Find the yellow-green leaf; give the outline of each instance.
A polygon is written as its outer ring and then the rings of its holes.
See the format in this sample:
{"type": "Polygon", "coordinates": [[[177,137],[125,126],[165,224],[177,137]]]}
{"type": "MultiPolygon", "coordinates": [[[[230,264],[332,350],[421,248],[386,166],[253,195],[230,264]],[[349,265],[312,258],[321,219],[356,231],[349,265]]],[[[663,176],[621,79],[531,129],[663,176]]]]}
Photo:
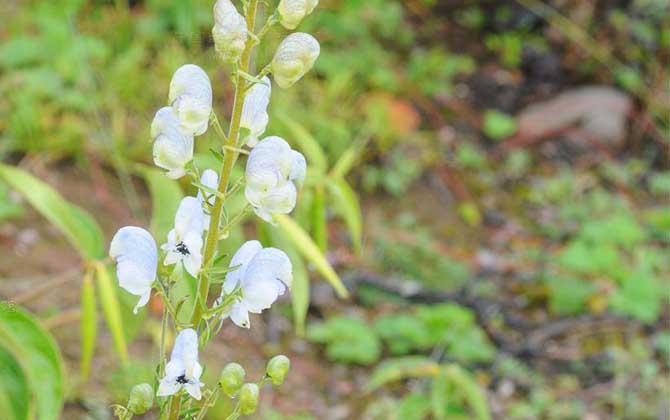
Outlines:
{"type": "Polygon", "coordinates": [[[314,190],[314,194],[311,211],[311,224],[313,237],[317,245],[322,252],[326,252],[328,241],[327,224],[325,200],[325,192],[323,186],[319,185],[314,190]]]}
{"type": "Polygon", "coordinates": [[[474,414],[474,419],[479,420],[490,420],[491,417],[486,398],[478,383],[474,379],[471,374],[459,366],[454,364],[450,364],[442,367],[441,375],[443,375],[448,382],[452,384],[452,389],[457,389],[459,393],[467,402],[474,414]]]}
{"type": "Polygon", "coordinates": [[[343,178],[328,178],[326,184],[331,195],[331,202],[335,211],[346,222],[351,238],[355,253],[360,254],[362,246],[362,214],[360,205],[357,194],[355,192],[343,178]]]}
{"type": "Polygon", "coordinates": [[[97,282],[100,300],[108,327],[111,333],[116,351],[123,365],[128,365],[128,355],[126,342],[123,327],[120,305],[112,279],[107,267],[102,263],[98,262],[94,264],[97,274],[97,282]]]}
{"type": "Polygon", "coordinates": [[[80,368],[81,378],[85,381],[88,377],[90,370],[90,366],[95,347],[97,328],[97,316],[94,285],[93,283],[92,272],[88,271],[83,280],[81,290],[81,305],[80,334],[81,345],[80,368]]]}
{"type": "Polygon", "coordinates": [[[379,365],[372,374],[366,388],[369,393],[389,383],[409,378],[429,378],[436,377],[440,372],[440,365],[433,360],[424,356],[409,356],[389,359],[388,359],[379,364],[379,365]]]}
{"type": "Polygon", "coordinates": [[[329,176],[333,178],[344,178],[349,172],[360,156],[363,149],[366,145],[369,139],[369,136],[366,139],[353,142],[340,156],[330,171],[329,176]]]}
{"type": "Polygon", "coordinates": [[[313,264],[318,272],[329,282],[339,296],[345,298],[350,295],[339,277],[318,247],[305,231],[287,215],[275,214],[275,220],[283,231],[299,252],[303,255],[305,259],[313,264]]]}
{"type": "Polygon", "coordinates": [[[0,177],[15,190],[22,194],[29,203],[63,233],[71,244],[78,250],[82,258],[89,260],[103,258],[106,252],[102,231],[97,223],[87,212],[64,199],[60,194],[49,185],[23,170],[12,166],[0,163],[0,177]]]}

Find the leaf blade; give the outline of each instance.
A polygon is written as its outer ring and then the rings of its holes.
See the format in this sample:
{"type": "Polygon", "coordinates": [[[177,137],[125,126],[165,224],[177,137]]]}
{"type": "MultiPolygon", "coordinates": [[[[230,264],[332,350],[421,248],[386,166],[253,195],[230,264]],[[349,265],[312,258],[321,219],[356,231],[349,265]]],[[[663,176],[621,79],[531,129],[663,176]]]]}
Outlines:
{"type": "Polygon", "coordinates": [[[95,266],[97,274],[99,296],[106,322],[111,333],[116,351],[124,367],[128,365],[128,355],[126,341],[123,329],[123,324],[120,307],[121,307],[110,275],[108,269],[103,263],[97,262],[95,266]]]}
{"type": "Polygon", "coordinates": [[[351,236],[354,252],[359,256],[362,249],[362,213],[359,200],[356,194],[349,184],[343,178],[327,178],[326,184],[333,198],[332,202],[335,210],[338,214],[346,223],[351,236]]]}
{"type": "Polygon", "coordinates": [[[81,344],[80,371],[82,380],[86,381],[89,375],[91,362],[95,348],[95,344],[97,332],[97,317],[95,297],[95,291],[91,272],[87,272],[83,280],[81,290],[81,311],[80,328],[81,344]]]}
{"type": "Polygon", "coordinates": [[[306,260],[310,261],[331,285],[335,290],[339,297],[346,298],[350,295],[339,277],[318,247],[305,231],[294,221],[289,216],[275,213],[274,217],[279,226],[286,234],[298,251],[304,256],[306,260]]]}

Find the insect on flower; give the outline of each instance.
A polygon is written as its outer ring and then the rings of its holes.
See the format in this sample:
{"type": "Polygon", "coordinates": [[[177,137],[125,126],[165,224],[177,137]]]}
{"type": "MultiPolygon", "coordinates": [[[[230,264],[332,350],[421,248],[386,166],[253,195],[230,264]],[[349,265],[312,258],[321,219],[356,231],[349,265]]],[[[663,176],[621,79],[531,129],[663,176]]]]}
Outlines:
{"type": "Polygon", "coordinates": [[[188,273],[193,277],[197,276],[202,264],[202,255],[201,250],[203,243],[202,235],[204,227],[205,216],[203,211],[201,202],[195,197],[184,197],[180,203],[175,218],[175,226],[168,234],[168,241],[160,247],[167,252],[164,261],[164,265],[170,265],[181,262],[188,273]]]}

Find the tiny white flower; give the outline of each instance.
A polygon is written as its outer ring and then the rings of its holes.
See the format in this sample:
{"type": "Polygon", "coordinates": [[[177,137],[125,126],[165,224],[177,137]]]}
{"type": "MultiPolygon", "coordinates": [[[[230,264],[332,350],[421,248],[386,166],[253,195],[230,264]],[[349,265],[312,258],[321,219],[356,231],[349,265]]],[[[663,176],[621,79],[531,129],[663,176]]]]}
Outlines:
{"type": "Polygon", "coordinates": [[[202,264],[202,248],[203,242],[202,235],[204,227],[204,221],[205,217],[200,200],[195,197],[184,197],[180,203],[175,218],[175,227],[168,234],[167,242],[160,247],[167,252],[164,261],[164,265],[170,265],[181,262],[188,273],[196,278],[202,264]]]}
{"type": "Polygon", "coordinates": [[[240,57],[245,47],[247,36],[247,27],[245,19],[237,10],[230,0],[218,0],[214,6],[214,16],[215,24],[212,31],[216,51],[220,55],[221,59],[227,62],[234,62],[240,57]]]}
{"type": "Polygon", "coordinates": [[[289,35],[280,43],[271,64],[272,68],[272,72],[277,83],[282,88],[287,88],[291,86],[301,78],[311,69],[319,55],[320,51],[320,46],[317,40],[312,36],[306,33],[297,32],[289,35]]]}
{"type": "Polygon", "coordinates": [[[260,314],[263,310],[269,308],[292,284],[292,265],[287,255],[281,250],[274,248],[263,248],[259,241],[253,240],[245,243],[240,247],[231,260],[230,267],[240,266],[227,274],[219,301],[227,294],[231,294],[237,287],[241,288],[241,296],[230,308],[229,312],[223,315],[230,317],[233,322],[240,327],[249,328],[249,313],[260,314]]]}
{"type": "Polygon", "coordinates": [[[153,140],[153,155],[154,163],[159,167],[168,170],[167,176],[174,179],[179,178],[186,174],[185,166],[193,159],[193,137],[185,134],[179,129],[179,121],[171,107],[163,107],[157,111],[151,125],[151,136],[153,140]]]}
{"type": "Polygon", "coordinates": [[[191,64],[186,64],[177,69],[172,78],[169,91],[169,103],[173,108],[180,123],[180,128],[185,134],[193,136],[203,134],[207,129],[212,108],[212,90],[210,81],[205,71],[197,65],[191,64]]]}
{"type": "Polygon", "coordinates": [[[163,397],[173,395],[179,391],[182,387],[196,400],[200,400],[202,395],[200,389],[204,384],[199,381],[203,369],[198,360],[198,339],[196,331],[190,328],[180,331],[176,338],[171,354],[169,362],[165,365],[165,375],[160,381],[157,396],[163,397]]]}
{"type": "Polygon", "coordinates": [[[269,77],[264,77],[261,83],[256,83],[250,88],[245,97],[240,122],[240,126],[249,130],[249,134],[243,141],[252,148],[258,143],[260,137],[264,132],[267,126],[269,119],[267,108],[270,100],[271,90],[271,85],[269,77]]]}
{"type": "Polygon", "coordinates": [[[251,152],[247,162],[245,174],[246,179],[245,194],[248,201],[253,207],[256,214],[264,220],[273,223],[272,214],[289,214],[296,205],[297,188],[301,187],[306,171],[306,164],[304,156],[290,147],[282,138],[275,136],[270,136],[261,141],[251,152]]]}
{"type": "Polygon", "coordinates": [[[281,0],[277,8],[280,18],[280,23],[287,29],[293,29],[297,27],[304,17],[310,14],[318,4],[318,0],[281,0]]]}
{"type": "Polygon", "coordinates": [[[116,270],[120,287],[133,294],[141,297],[133,310],[136,315],[139,308],[147,304],[150,296],[152,284],[156,277],[158,257],[156,243],[149,232],[139,227],[127,226],[118,230],[111,241],[109,253],[110,257],[115,260],[117,265],[116,270]]]}
{"type": "MultiPolygon", "coordinates": [[[[206,169],[202,174],[199,183],[213,190],[218,190],[218,176],[217,172],[211,169],[206,169]]],[[[203,207],[211,208],[214,204],[216,197],[214,193],[205,192],[203,197],[203,190],[198,190],[197,198],[203,205],[203,207]],[[205,206],[205,196],[206,198],[207,206],[205,206]]],[[[210,214],[207,208],[204,213],[204,228],[206,231],[209,227],[210,221],[210,214]]]]}

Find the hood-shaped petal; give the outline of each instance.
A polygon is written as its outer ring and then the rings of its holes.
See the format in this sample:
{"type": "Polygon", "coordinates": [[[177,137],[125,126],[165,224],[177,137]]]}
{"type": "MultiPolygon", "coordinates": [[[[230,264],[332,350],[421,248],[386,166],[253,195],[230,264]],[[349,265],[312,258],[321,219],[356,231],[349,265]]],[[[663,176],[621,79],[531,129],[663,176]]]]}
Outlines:
{"type": "Polygon", "coordinates": [[[179,121],[171,107],[163,107],[156,112],[151,127],[151,135],[154,142],[153,147],[153,153],[154,163],[161,168],[168,170],[167,176],[175,179],[183,176],[186,172],[185,167],[193,158],[193,137],[185,134],[179,129],[179,121]]]}
{"type": "Polygon", "coordinates": [[[230,0],[218,0],[214,6],[214,16],[215,24],[212,31],[216,51],[223,61],[230,62],[236,61],[241,55],[244,49],[247,38],[247,28],[245,19],[237,10],[230,0]]]}
{"type": "Polygon", "coordinates": [[[182,199],[175,216],[175,230],[178,239],[183,240],[183,239],[189,231],[195,232],[201,235],[204,228],[204,214],[201,203],[196,197],[187,196],[182,199]]]}
{"type": "Polygon", "coordinates": [[[258,142],[259,137],[263,134],[267,126],[269,119],[267,111],[271,93],[271,84],[268,77],[264,77],[261,82],[254,84],[246,94],[242,111],[240,126],[249,130],[249,134],[243,141],[251,147],[255,146],[258,142]]]}
{"type": "Polygon", "coordinates": [[[212,90],[210,81],[204,70],[198,66],[193,64],[187,64],[180,67],[174,74],[170,84],[169,97],[169,102],[173,108],[180,123],[180,130],[186,134],[194,136],[204,133],[207,129],[212,109],[212,90]]]}
{"type": "Polygon", "coordinates": [[[117,262],[117,276],[120,287],[133,294],[140,296],[140,300],[134,309],[134,313],[137,313],[138,308],[145,305],[149,298],[152,284],[156,277],[158,258],[156,243],[149,232],[139,227],[129,226],[120,229],[114,236],[110,245],[109,255],[117,262]]]}
{"type": "Polygon", "coordinates": [[[298,32],[289,35],[280,43],[271,64],[272,68],[272,72],[277,83],[282,88],[287,88],[291,86],[306,74],[313,66],[320,53],[320,46],[317,40],[312,36],[306,33],[298,32]]]}
{"type": "Polygon", "coordinates": [[[228,267],[234,267],[239,266],[238,268],[226,274],[226,280],[224,283],[222,292],[231,293],[240,283],[243,278],[249,262],[253,259],[256,254],[263,248],[260,242],[256,240],[252,240],[244,243],[236,252],[233,256],[228,267]]]}

